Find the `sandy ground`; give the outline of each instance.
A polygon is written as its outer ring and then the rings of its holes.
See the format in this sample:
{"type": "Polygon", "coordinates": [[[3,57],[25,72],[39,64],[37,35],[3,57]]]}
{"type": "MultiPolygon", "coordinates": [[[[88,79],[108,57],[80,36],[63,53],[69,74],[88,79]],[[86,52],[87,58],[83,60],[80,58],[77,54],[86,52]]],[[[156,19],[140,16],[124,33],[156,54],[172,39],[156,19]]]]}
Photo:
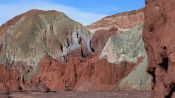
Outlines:
{"type": "Polygon", "coordinates": [[[74,91],[62,91],[58,92],[15,92],[8,94],[0,94],[0,98],[151,98],[152,94],[150,91],[121,91],[115,92],[117,91],[113,92],[115,91],[109,92],[110,91],[106,92],[107,91],[97,92],[98,91],[94,92],[93,91],[91,92],[82,92],[78,91],[80,92],[74,91]]]}

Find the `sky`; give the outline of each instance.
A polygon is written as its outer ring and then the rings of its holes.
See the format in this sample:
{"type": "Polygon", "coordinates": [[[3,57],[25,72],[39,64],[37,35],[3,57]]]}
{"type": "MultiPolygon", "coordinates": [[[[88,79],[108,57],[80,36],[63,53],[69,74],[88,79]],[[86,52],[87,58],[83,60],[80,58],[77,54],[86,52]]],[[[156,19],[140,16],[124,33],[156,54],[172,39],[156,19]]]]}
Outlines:
{"type": "Polygon", "coordinates": [[[144,4],[144,0],[0,0],[0,13],[1,11],[0,18],[0,25],[1,25],[15,16],[19,15],[23,13],[32,9],[49,10],[55,10],[63,12],[67,15],[74,20],[79,22],[83,24],[84,25],[88,25],[106,16],[109,16],[118,13],[127,11],[136,10],[145,6],[144,4]]]}

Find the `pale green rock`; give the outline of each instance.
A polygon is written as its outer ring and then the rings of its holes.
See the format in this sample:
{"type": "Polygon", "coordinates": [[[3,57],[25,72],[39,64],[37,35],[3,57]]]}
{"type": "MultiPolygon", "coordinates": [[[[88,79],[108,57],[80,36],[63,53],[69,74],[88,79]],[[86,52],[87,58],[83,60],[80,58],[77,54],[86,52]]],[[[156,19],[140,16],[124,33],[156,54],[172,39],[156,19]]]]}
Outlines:
{"type": "Polygon", "coordinates": [[[100,56],[101,60],[102,58],[106,58],[110,63],[115,63],[117,64],[123,61],[125,61],[136,64],[139,57],[143,57],[144,58],[142,62],[127,76],[123,79],[122,79],[117,88],[117,89],[124,90],[129,90],[127,89],[136,90],[151,90],[151,78],[146,71],[147,63],[148,63],[147,59],[147,55],[144,47],[144,43],[142,37],[142,35],[143,25],[136,25],[136,26],[128,30],[129,31],[121,32],[120,34],[110,37],[105,46],[100,56]]]}

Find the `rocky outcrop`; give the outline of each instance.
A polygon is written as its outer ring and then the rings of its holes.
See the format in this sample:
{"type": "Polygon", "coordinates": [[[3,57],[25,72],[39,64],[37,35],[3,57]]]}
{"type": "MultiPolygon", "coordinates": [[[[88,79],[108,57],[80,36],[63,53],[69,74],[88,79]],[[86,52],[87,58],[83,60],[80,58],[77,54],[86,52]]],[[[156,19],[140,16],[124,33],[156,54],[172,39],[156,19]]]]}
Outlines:
{"type": "Polygon", "coordinates": [[[144,9],[141,9],[139,10],[127,12],[122,13],[113,15],[111,16],[105,17],[98,21],[88,26],[88,29],[93,33],[93,37],[91,42],[91,46],[94,51],[98,53],[101,53],[105,45],[108,40],[108,38],[112,36],[112,35],[116,35],[123,31],[126,31],[131,28],[139,24],[143,24],[144,20],[144,13],[143,15],[144,9]],[[101,40],[102,39],[104,40],[101,40]]]}
{"type": "Polygon", "coordinates": [[[91,34],[85,27],[69,18],[64,14],[62,12],[50,11],[32,10],[28,12],[14,18],[5,24],[1,26],[0,34],[1,32],[0,42],[1,48],[0,63],[4,65],[4,66],[8,66],[9,70],[11,70],[13,66],[16,66],[20,68],[15,69],[13,69],[18,71],[20,76],[19,81],[20,87],[24,90],[29,90],[25,85],[24,81],[31,81],[32,77],[36,75],[40,69],[40,65],[39,63],[42,57],[47,54],[48,55],[55,59],[60,61],[61,62],[67,62],[65,57],[69,53],[77,48],[81,48],[82,53],[83,52],[91,52],[91,50],[89,46],[90,40],[92,35],[91,34]]]}
{"type": "Polygon", "coordinates": [[[102,51],[109,37],[113,36],[114,35],[119,34],[118,27],[114,26],[111,27],[107,29],[101,29],[96,31],[93,35],[91,42],[91,48],[93,51],[94,52],[98,54],[100,54],[102,51]]]}
{"type": "Polygon", "coordinates": [[[86,58],[83,58],[74,54],[70,54],[72,55],[67,58],[68,59],[68,63],[64,64],[65,63],[60,63],[52,58],[49,61],[47,56],[42,59],[40,63],[41,68],[40,68],[39,72],[35,78],[34,76],[33,83],[42,83],[46,85],[50,90],[55,91],[64,89],[65,90],[77,90],[81,91],[96,90],[115,90],[117,83],[120,79],[125,77],[126,75],[130,73],[134,66],[134,64],[121,62],[120,64],[112,64],[108,63],[105,59],[99,59],[98,56],[90,56],[86,58]],[[117,70],[120,69],[122,70],[117,70]]]}
{"type": "Polygon", "coordinates": [[[145,50],[143,41],[142,36],[143,25],[137,25],[129,30],[121,33],[117,35],[110,37],[102,52],[100,56],[100,58],[105,58],[111,63],[118,63],[123,61],[128,62],[130,62],[136,64],[136,66],[132,72],[127,76],[123,79],[121,79],[121,81],[119,84],[117,89],[124,90],[128,89],[139,90],[150,90],[151,88],[151,77],[146,73],[147,61],[147,56],[145,50]]]}
{"type": "Polygon", "coordinates": [[[137,11],[134,11],[118,14],[112,16],[106,17],[87,27],[93,32],[93,37],[91,41],[91,45],[92,49],[94,49],[95,53],[99,54],[100,58],[107,59],[108,62],[115,64],[125,61],[125,62],[129,62],[135,64],[134,70],[130,73],[124,78],[121,79],[116,89],[125,90],[151,90],[151,76],[146,73],[147,61],[147,55],[144,48],[144,44],[142,38],[142,34],[144,18],[144,9],[141,9],[137,11]]]}
{"type": "Polygon", "coordinates": [[[175,58],[175,54],[174,50],[175,46],[174,42],[175,36],[174,32],[175,30],[175,22],[174,24],[175,18],[175,13],[174,15],[175,7],[174,8],[175,1],[173,0],[146,0],[145,19],[145,23],[144,32],[143,36],[144,36],[145,47],[148,54],[148,68],[147,72],[151,74],[153,79],[152,78],[153,87],[155,98],[174,98],[175,96],[174,91],[175,93],[175,76],[174,78],[175,68],[174,64],[175,58]]]}
{"type": "Polygon", "coordinates": [[[29,65],[33,66],[31,65],[37,66],[37,64],[42,56],[46,53],[55,58],[64,60],[64,56],[70,51],[80,46],[82,40],[82,44],[90,50],[89,45],[88,47],[91,37],[91,35],[89,31],[80,24],[73,21],[67,17],[67,16],[60,12],[52,11],[46,12],[37,10],[33,10],[25,14],[13,25],[8,27],[8,29],[4,31],[5,34],[1,37],[2,50],[4,54],[4,58],[3,56],[2,58],[2,62],[6,62],[3,60],[8,58],[9,60],[14,61],[24,61],[29,65]]]}
{"type": "MultiPolygon", "coordinates": [[[[115,89],[125,90],[129,89],[136,90],[146,90],[146,85],[149,85],[149,79],[145,71],[147,61],[145,53],[141,34],[143,21],[139,21],[142,18],[133,18],[136,17],[142,17],[142,10],[128,13],[127,15],[125,12],[123,17],[128,21],[132,21],[137,20],[142,24],[133,24],[129,26],[124,30],[115,25],[111,25],[108,29],[101,29],[97,31],[94,35],[85,27],[78,23],[72,20],[61,12],[51,11],[32,10],[14,18],[5,24],[0,27],[0,65],[1,69],[0,80],[0,91],[4,92],[13,91],[47,91],[70,90],[88,91],[89,90],[117,90],[115,89]],[[94,45],[98,45],[99,43],[94,43],[92,36],[97,37],[97,41],[102,42],[100,48],[91,47],[94,45]],[[133,28],[129,28],[130,26],[134,26],[133,28]],[[112,36],[117,33],[119,35],[112,36]],[[118,45],[114,48],[111,48],[116,45],[118,45]],[[101,52],[95,51],[100,50],[101,52]],[[139,74],[138,77],[135,75],[139,74]],[[126,17],[131,17],[127,19],[126,17]],[[106,47],[103,49],[104,45],[106,47]],[[130,79],[134,79],[134,81],[130,79]]],[[[119,14],[115,16],[119,19],[123,16],[119,14]]],[[[110,23],[112,17],[108,17],[110,21],[105,21],[110,23]]]]}

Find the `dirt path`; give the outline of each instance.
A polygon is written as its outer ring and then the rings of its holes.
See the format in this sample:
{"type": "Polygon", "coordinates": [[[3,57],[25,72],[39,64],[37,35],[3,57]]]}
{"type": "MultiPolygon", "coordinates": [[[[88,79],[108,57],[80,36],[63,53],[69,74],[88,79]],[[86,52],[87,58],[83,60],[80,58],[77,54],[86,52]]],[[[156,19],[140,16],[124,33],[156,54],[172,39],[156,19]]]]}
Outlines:
{"type": "Polygon", "coordinates": [[[55,92],[57,93],[51,92],[46,93],[42,92],[22,92],[24,93],[19,92],[8,94],[10,95],[5,94],[1,94],[0,97],[1,98],[151,98],[152,93],[148,91],[128,91],[108,92],[104,91],[106,92],[83,92],[67,91],[62,91],[58,92],[55,92]]]}

